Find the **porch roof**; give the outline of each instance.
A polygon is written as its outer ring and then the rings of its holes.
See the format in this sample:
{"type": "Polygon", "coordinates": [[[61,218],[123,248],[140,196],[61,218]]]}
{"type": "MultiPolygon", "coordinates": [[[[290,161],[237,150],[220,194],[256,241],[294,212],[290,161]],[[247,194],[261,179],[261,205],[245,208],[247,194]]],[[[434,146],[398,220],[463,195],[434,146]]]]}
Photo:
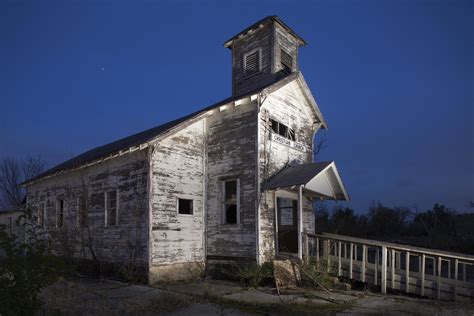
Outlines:
{"type": "Polygon", "coordinates": [[[323,199],[346,200],[346,201],[350,200],[333,160],[328,162],[322,162],[294,165],[290,165],[282,169],[265,184],[261,187],[264,190],[292,187],[302,185],[305,191],[310,194],[323,199]]]}

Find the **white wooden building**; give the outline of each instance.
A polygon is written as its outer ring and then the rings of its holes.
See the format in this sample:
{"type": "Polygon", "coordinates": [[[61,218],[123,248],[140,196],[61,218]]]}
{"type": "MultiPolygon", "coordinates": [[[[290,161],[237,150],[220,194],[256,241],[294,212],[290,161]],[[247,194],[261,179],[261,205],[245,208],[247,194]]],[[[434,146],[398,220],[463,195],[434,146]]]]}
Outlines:
{"type": "Polygon", "coordinates": [[[28,191],[27,204],[36,212],[39,225],[58,236],[67,236],[70,254],[77,257],[118,264],[132,262],[145,268],[150,283],[192,277],[216,263],[240,261],[262,263],[284,253],[303,257],[302,232],[315,233],[313,201],[319,199],[347,200],[348,196],[334,162],[313,162],[313,142],[316,132],[327,125],[298,66],[298,48],[307,43],[276,16],[269,16],[259,21],[225,42],[232,55],[232,96],[199,111],[165,124],[88,151],[24,183],[28,191]]]}

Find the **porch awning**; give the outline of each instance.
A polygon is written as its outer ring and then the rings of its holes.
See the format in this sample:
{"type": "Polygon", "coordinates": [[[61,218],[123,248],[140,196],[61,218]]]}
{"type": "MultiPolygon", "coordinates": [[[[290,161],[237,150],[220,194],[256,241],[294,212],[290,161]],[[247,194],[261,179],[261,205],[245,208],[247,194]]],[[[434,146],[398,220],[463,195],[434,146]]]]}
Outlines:
{"type": "Polygon", "coordinates": [[[267,183],[262,186],[262,190],[290,188],[297,186],[302,185],[305,192],[316,197],[324,199],[345,200],[350,200],[333,160],[329,162],[324,162],[294,165],[290,165],[284,168],[271,178],[267,183]]]}

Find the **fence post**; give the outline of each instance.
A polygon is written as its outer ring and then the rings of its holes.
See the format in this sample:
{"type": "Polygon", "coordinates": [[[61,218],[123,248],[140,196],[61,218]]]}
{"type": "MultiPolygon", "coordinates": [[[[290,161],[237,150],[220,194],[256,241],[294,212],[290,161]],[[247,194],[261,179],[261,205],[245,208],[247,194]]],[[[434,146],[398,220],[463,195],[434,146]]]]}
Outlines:
{"type": "Polygon", "coordinates": [[[420,295],[423,296],[424,296],[425,278],[425,254],[422,254],[421,259],[421,291],[420,295]]]}
{"type": "Polygon", "coordinates": [[[364,282],[365,282],[366,273],[366,269],[367,253],[367,246],[364,244],[362,247],[362,270],[361,281],[364,282]]]}
{"type": "Polygon", "coordinates": [[[408,251],[406,251],[406,264],[405,262],[406,267],[405,271],[406,273],[405,278],[406,276],[405,284],[406,282],[406,293],[409,293],[409,280],[410,262],[410,252],[408,251]]]}
{"type": "Polygon", "coordinates": [[[382,294],[386,294],[387,278],[387,248],[384,246],[382,246],[382,263],[381,270],[382,268],[381,275],[381,290],[382,294]]]}
{"type": "Polygon", "coordinates": [[[341,257],[342,251],[342,242],[340,241],[338,241],[338,276],[342,276],[342,261],[341,257]]]}

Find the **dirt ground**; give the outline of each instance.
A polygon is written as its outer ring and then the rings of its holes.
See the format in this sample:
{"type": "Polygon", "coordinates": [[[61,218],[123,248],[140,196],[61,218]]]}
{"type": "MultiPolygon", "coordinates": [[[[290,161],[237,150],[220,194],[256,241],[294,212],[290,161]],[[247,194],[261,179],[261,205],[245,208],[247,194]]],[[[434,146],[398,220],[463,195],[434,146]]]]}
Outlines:
{"type": "Polygon", "coordinates": [[[284,292],[279,296],[270,288],[246,289],[235,283],[225,281],[209,280],[156,287],[129,284],[116,281],[81,278],[63,279],[43,290],[39,297],[46,303],[39,315],[155,315],[283,315],[358,315],[362,314],[381,315],[474,315],[474,304],[467,304],[391,295],[384,296],[360,291],[336,291],[329,294],[324,292],[305,289],[298,289],[284,292]]]}

